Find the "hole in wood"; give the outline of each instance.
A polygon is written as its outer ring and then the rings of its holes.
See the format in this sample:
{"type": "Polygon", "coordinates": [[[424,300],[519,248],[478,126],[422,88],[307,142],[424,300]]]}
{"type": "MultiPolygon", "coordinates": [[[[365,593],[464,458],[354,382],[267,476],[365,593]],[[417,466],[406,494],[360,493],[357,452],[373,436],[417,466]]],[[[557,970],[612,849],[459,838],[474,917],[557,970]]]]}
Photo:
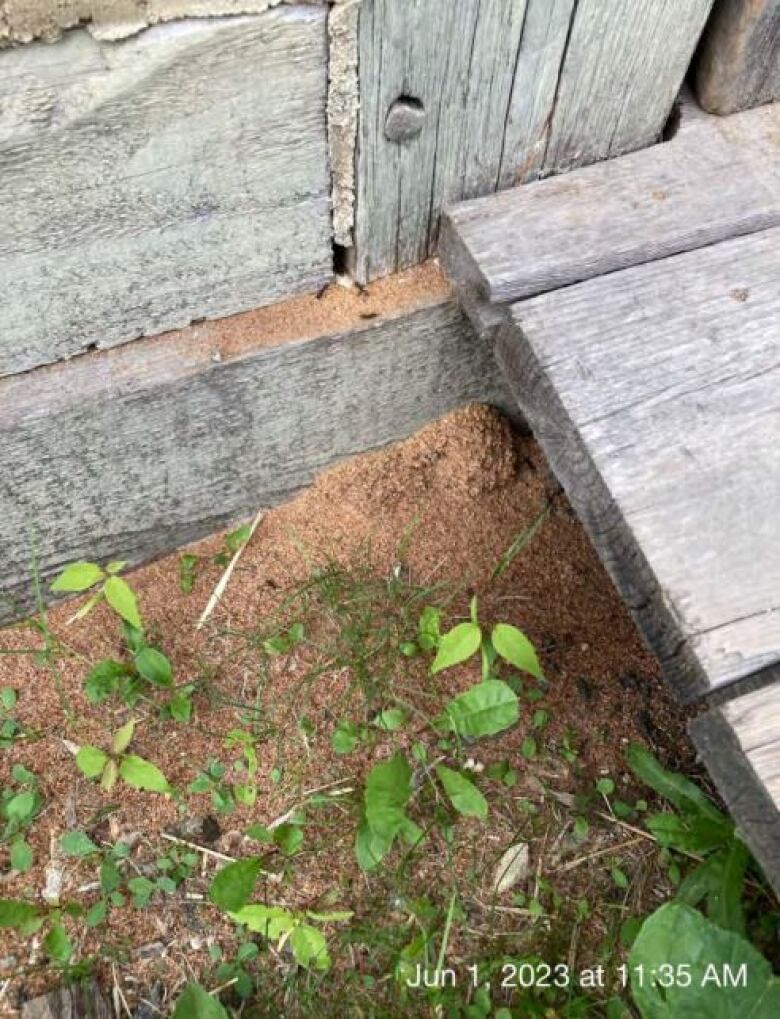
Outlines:
{"type": "Polygon", "coordinates": [[[421,100],[413,96],[401,95],[390,106],[385,123],[385,135],[388,140],[400,143],[413,139],[421,132],[426,116],[425,108],[421,100]]]}

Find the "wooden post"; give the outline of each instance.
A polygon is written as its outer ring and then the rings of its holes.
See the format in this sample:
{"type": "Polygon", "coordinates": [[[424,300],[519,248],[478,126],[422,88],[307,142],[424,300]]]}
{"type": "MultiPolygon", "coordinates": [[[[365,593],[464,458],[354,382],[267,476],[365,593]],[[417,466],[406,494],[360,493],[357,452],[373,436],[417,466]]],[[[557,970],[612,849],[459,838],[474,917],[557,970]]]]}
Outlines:
{"type": "Polygon", "coordinates": [[[696,77],[696,88],[701,105],[711,113],[727,114],[772,101],[780,98],[780,0],[717,0],[712,17],[705,31],[699,56],[696,77]]]}

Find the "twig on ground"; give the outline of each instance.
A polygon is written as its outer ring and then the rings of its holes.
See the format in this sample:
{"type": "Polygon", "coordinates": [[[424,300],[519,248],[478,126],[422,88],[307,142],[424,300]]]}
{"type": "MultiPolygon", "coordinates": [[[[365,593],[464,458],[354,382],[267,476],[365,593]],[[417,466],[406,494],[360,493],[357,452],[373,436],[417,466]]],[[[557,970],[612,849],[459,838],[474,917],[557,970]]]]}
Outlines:
{"type": "Polygon", "coordinates": [[[554,869],[552,873],[564,873],[574,869],[587,862],[596,858],[613,853],[637,844],[644,841],[638,837],[623,842],[613,846],[611,845],[577,858],[562,865],[554,869]]]}
{"type": "Polygon", "coordinates": [[[221,577],[196,625],[195,629],[200,630],[211,615],[223,596],[235,567],[245,548],[246,548],[265,514],[265,510],[260,510],[255,517],[250,529],[249,538],[237,549],[221,577]]]}
{"type": "Polygon", "coordinates": [[[115,963],[111,966],[114,985],[115,1010],[118,1014],[120,1010],[120,1003],[129,1019],[133,1019],[132,1013],[119,983],[116,970],[115,963]]]}

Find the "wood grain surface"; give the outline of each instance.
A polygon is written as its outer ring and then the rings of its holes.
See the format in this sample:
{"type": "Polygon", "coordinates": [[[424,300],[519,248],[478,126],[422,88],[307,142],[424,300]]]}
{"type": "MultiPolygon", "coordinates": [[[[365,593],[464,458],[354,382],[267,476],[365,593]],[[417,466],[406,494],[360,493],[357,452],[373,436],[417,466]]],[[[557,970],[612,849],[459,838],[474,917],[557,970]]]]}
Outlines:
{"type": "Polygon", "coordinates": [[[24,371],[97,347],[102,348],[188,324],[194,319],[227,315],[322,286],[332,275],[325,103],[327,82],[326,10],[322,7],[284,6],[255,17],[185,21],[153,28],[121,43],[98,43],[85,31],[70,32],[53,46],[41,43],[0,52],[0,284],[3,294],[0,339],[0,375],[24,371]]]}
{"type": "MultiPolygon", "coordinates": [[[[371,323],[360,329],[245,351],[235,359],[213,362],[205,351],[191,354],[162,337],[152,343],[130,344],[0,381],[0,547],[3,551],[3,591],[22,610],[30,605],[31,541],[34,537],[39,565],[45,579],[74,559],[123,558],[136,565],[284,499],[312,481],[313,475],[339,459],[404,438],[427,422],[460,405],[480,400],[510,411],[513,405],[487,349],[479,343],[453,298],[439,298],[428,306],[371,323]]],[[[0,619],[12,615],[13,607],[7,600],[0,605],[0,619]]]]}
{"type": "Polygon", "coordinates": [[[608,275],[514,304],[496,342],[496,355],[527,419],[652,649],[683,698],[716,689],[780,661],[780,362],[780,229],[776,228],[608,275]]]}
{"type": "Polygon", "coordinates": [[[443,218],[441,257],[446,271],[463,289],[490,303],[507,302],[732,237],[780,224],[780,106],[769,106],[726,118],[704,115],[686,120],[685,128],[670,142],[560,176],[454,206],[443,218]]]}

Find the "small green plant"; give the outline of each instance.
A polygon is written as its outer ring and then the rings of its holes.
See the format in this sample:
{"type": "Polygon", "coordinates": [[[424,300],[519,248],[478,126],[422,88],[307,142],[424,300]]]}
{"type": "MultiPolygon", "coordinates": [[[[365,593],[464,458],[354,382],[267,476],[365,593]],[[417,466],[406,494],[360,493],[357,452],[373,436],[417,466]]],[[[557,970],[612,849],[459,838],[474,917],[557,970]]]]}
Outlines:
{"type": "Polygon", "coordinates": [[[70,907],[46,909],[21,900],[0,899],[0,928],[13,929],[24,935],[29,936],[46,927],[47,931],[43,939],[43,947],[52,962],[64,966],[68,964],[73,952],[73,945],[62,922],[63,914],[79,914],[79,907],[70,907]]]}
{"type": "Polygon", "coordinates": [[[229,1019],[228,1014],[217,998],[211,995],[200,985],[196,983],[187,983],[177,1001],[176,1006],[170,1019],[229,1019]]]}
{"type": "Polygon", "coordinates": [[[83,618],[87,615],[100,603],[105,601],[117,615],[131,626],[140,630],[142,626],[137,598],[129,584],[119,575],[126,566],[125,561],[113,561],[106,566],[105,570],[97,564],[85,561],[80,561],[67,566],[51,584],[51,590],[56,593],[83,593],[97,587],[97,589],[71,619],[71,621],[83,618]]]}
{"type": "Polygon", "coordinates": [[[529,638],[516,627],[503,623],[497,623],[489,635],[484,633],[478,619],[476,597],[471,602],[471,621],[458,624],[436,640],[436,654],[431,667],[432,675],[465,662],[481,652],[482,681],[449,702],[436,723],[441,730],[454,732],[460,738],[473,739],[493,735],[513,725],[519,717],[519,704],[517,694],[509,684],[495,675],[496,660],[501,659],[520,671],[539,679],[543,676],[536,652],[529,638]]]}
{"type": "Polygon", "coordinates": [[[242,525],[225,535],[222,548],[217,554],[213,556],[213,561],[216,565],[223,566],[227,566],[235,553],[247,543],[252,533],[252,529],[250,524],[242,525]]]}
{"type": "Polygon", "coordinates": [[[180,556],[179,563],[179,585],[181,592],[188,595],[192,593],[197,575],[197,570],[200,559],[197,555],[190,553],[185,553],[180,556]]]}
{"type": "Polygon", "coordinates": [[[81,746],[76,753],[76,762],[80,771],[89,779],[100,779],[101,788],[108,792],[114,788],[118,778],[122,779],[125,783],[137,789],[168,794],[172,792],[167,780],[157,766],[140,756],[125,753],[135,734],[135,721],[131,720],[115,732],[108,752],[90,745],[81,746]]]}
{"type": "Polygon", "coordinates": [[[158,649],[148,644],[143,630],[123,622],[122,631],[128,654],[128,661],[118,661],[110,658],[102,660],[93,667],[85,678],[84,691],[91,704],[98,704],[112,696],[118,696],[126,706],[133,707],[153,690],[163,690],[172,693],[162,706],[162,712],[177,721],[186,722],[191,719],[193,685],[188,683],[175,689],[171,661],[158,649]]]}
{"type": "Polygon", "coordinates": [[[130,846],[125,842],[119,841],[115,845],[102,847],[95,844],[87,834],[78,830],[73,830],[66,833],[60,838],[59,845],[61,853],[65,856],[99,861],[99,875],[100,897],[86,912],[84,918],[87,927],[96,927],[104,921],[112,908],[122,908],[126,902],[126,895],[120,890],[123,883],[123,868],[130,852],[130,846]]]}
{"type": "Polygon", "coordinates": [[[187,792],[193,794],[210,794],[212,804],[215,810],[224,813],[232,812],[238,806],[253,806],[257,798],[256,774],[258,766],[254,735],[243,729],[233,729],[227,735],[223,743],[226,749],[240,748],[241,756],[234,761],[231,768],[215,758],[210,758],[203,769],[187,787],[187,792]]]}
{"type": "Polygon", "coordinates": [[[295,961],[303,968],[323,971],[330,968],[331,962],[325,936],[316,925],[344,922],[353,916],[352,911],[338,911],[322,913],[312,911],[296,912],[281,907],[249,902],[261,871],[262,861],[257,857],[249,857],[229,864],[221,869],[212,880],[209,892],[210,900],[238,923],[250,931],[277,942],[278,952],[288,943],[295,961]]]}
{"type": "Polygon", "coordinates": [[[702,791],[696,784],[682,775],[666,770],[647,749],[635,743],[628,750],[629,763],[636,776],[671,804],[676,810],[649,814],[644,817],[645,826],[663,849],[679,854],[682,860],[697,861],[677,887],[676,900],[693,907],[704,901],[708,918],[725,929],[744,934],[743,894],[746,875],[751,859],[749,851],[740,838],[734,824],[702,791]]]}
{"type": "Polygon", "coordinates": [[[9,846],[11,868],[18,872],[26,872],[31,868],[33,861],[32,850],[25,837],[25,832],[30,828],[41,809],[44,801],[39,789],[37,777],[32,772],[17,763],[11,770],[11,776],[15,785],[0,790],[0,819],[2,826],[0,842],[9,846]]]}
{"type": "Polygon", "coordinates": [[[14,716],[18,700],[17,690],[9,686],[0,688],[0,749],[10,749],[16,741],[25,737],[27,733],[25,728],[14,716]]]}

